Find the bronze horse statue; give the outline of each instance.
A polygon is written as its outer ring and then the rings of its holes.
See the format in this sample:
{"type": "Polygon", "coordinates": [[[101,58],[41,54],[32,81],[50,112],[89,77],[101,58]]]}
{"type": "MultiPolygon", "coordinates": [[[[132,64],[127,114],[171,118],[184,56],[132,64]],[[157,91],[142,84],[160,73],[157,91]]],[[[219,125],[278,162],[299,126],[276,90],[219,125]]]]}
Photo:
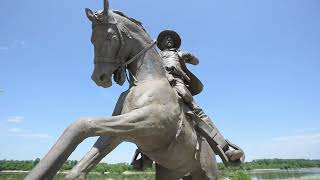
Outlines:
{"type": "Polygon", "coordinates": [[[129,17],[118,11],[109,10],[109,0],[104,0],[104,10],[94,13],[90,9],[86,9],[86,15],[92,23],[92,36],[91,40],[94,46],[94,70],[92,76],[93,81],[99,86],[106,88],[112,86],[112,74],[115,82],[121,85],[124,83],[126,69],[130,72],[129,83],[129,89],[121,94],[111,117],[89,118],[80,118],[67,127],[61,136],[47,154],[27,176],[26,180],[35,180],[52,179],[70,155],[83,140],[89,137],[100,136],[92,148],[67,175],[65,179],[85,179],[89,170],[122,142],[126,141],[136,144],[142,152],[156,162],[156,180],[176,180],[182,178],[197,180],[212,180],[218,177],[217,165],[214,153],[204,138],[196,133],[193,122],[185,114],[181,104],[178,100],[176,93],[167,81],[162,62],[154,43],[139,21],[129,17]]]}

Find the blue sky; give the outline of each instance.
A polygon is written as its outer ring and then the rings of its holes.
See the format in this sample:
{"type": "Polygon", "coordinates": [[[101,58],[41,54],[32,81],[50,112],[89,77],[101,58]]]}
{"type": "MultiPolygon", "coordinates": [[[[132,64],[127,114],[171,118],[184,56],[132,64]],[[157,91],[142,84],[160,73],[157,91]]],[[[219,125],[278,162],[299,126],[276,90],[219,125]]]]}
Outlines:
{"type": "MultiPolygon", "coordinates": [[[[318,0],[268,0],[218,1],[214,0],[198,1],[172,1],[168,0],[154,1],[138,0],[140,1],[112,0],[110,4],[111,8],[120,10],[142,22],[151,36],[156,39],[158,33],[165,29],[173,29],[180,33],[182,40],[182,49],[192,52],[200,58],[200,65],[189,67],[205,84],[205,90],[194,98],[198,103],[214,121],[225,136],[245,149],[248,160],[260,158],[305,158],[320,159],[320,4],[318,0]]],[[[102,0],[54,1],[28,0],[0,0],[0,131],[0,159],[33,159],[44,156],[49,149],[67,126],[78,117],[111,115],[115,103],[121,91],[127,90],[127,83],[122,87],[115,85],[108,89],[98,88],[90,78],[93,68],[93,48],[90,42],[91,26],[84,13],[84,8],[88,7],[97,10],[102,8],[102,0]]],[[[112,163],[119,162],[129,162],[135,149],[135,144],[123,143],[103,161],[112,163]]],[[[71,155],[70,159],[80,159],[91,147],[96,138],[90,138],[81,144],[75,152],[71,155]]]]}

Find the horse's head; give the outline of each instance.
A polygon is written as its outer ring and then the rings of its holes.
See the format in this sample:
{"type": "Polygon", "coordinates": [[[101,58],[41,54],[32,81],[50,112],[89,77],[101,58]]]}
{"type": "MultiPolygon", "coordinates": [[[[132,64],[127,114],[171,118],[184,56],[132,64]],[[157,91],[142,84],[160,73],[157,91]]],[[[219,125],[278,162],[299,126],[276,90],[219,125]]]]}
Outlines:
{"type": "Polygon", "coordinates": [[[112,86],[112,81],[111,79],[113,73],[114,75],[114,79],[118,84],[122,85],[125,79],[123,73],[124,75],[124,70],[119,69],[119,65],[123,62],[119,58],[119,53],[121,46],[122,37],[111,11],[109,13],[109,4],[108,0],[104,0],[104,10],[93,13],[90,9],[86,9],[86,14],[89,19],[92,23],[92,34],[91,41],[94,47],[94,69],[93,73],[91,77],[94,82],[99,86],[106,88],[112,86]]]}

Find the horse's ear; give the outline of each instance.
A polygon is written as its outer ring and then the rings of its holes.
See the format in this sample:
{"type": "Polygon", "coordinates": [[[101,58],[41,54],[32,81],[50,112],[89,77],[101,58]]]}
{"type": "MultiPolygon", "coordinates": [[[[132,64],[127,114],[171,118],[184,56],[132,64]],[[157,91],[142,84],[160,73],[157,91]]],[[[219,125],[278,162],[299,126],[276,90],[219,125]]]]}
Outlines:
{"type": "Polygon", "coordinates": [[[104,15],[107,16],[108,16],[109,6],[109,1],[108,0],[104,0],[104,15]]]}
{"type": "Polygon", "coordinates": [[[125,68],[121,68],[117,69],[114,73],[114,74],[113,78],[116,83],[120,85],[123,85],[125,81],[126,76],[125,72],[125,68]]]}
{"type": "Polygon", "coordinates": [[[94,20],[95,22],[96,18],[93,12],[91,12],[93,11],[88,8],[85,8],[85,11],[87,16],[89,20],[93,22],[94,20]]]}

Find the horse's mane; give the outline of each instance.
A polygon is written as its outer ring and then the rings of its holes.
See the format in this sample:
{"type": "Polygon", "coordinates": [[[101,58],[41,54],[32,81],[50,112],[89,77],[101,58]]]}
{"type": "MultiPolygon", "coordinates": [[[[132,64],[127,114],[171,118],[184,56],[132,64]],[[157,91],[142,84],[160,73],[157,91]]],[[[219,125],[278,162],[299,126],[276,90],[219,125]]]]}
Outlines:
{"type": "Polygon", "coordinates": [[[146,32],[145,28],[144,28],[142,23],[139,21],[126,15],[122,12],[117,10],[112,10],[112,12],[126,18],[127,19],[137,25],[141,28],[146,32]]]}

